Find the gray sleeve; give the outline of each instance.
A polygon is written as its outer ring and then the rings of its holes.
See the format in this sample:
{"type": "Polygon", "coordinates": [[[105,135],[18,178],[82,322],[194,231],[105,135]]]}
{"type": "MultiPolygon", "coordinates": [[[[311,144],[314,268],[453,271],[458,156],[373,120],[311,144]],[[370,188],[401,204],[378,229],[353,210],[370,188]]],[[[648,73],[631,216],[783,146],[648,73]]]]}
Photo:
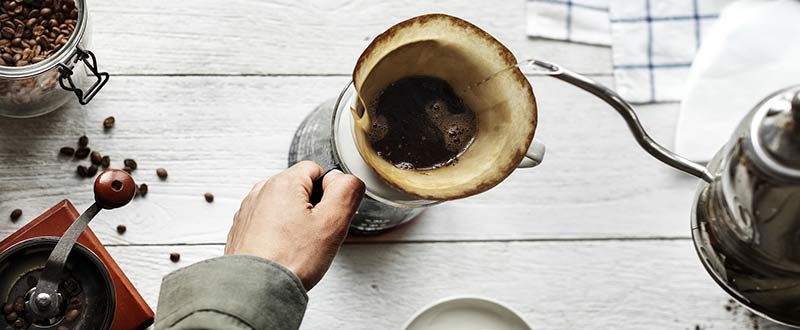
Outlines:
{"type": "Polygon", "coordinates": [[[271,261],[253,256],[224,256],[203,261],[178,270],[166,276],[162,283],[159,299],[155,324],[155,330],[202,329],[225,329],[260,330],[265,329],[294,330],[298,329],[302,320],[308,299],[306,292],[298,278],[287,269],[271,261]]]}

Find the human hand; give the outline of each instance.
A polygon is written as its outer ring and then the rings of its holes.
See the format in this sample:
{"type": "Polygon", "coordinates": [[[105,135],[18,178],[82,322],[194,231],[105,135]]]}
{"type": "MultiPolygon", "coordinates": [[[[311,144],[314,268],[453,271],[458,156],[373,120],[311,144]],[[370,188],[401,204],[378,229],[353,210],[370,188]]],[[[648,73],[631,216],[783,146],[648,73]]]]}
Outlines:
{"type": "Polygon", "coordinates": [[[303,161],[272,177],[255,185],[243,201],[239,210],[235,215],[233,225],[229,233],[224,255],[253,255],[273,261],[291,270],[308,290],[318,283],[330,266],[347,233],[350,221],[363,197],[365,189],[364,183],[354,176],[335,171],[328,173],[323,180],[323,195],[321,201],[314,207],[309,202],[313,180],[323,174],[324,169],[312,161],[303,161]]]}

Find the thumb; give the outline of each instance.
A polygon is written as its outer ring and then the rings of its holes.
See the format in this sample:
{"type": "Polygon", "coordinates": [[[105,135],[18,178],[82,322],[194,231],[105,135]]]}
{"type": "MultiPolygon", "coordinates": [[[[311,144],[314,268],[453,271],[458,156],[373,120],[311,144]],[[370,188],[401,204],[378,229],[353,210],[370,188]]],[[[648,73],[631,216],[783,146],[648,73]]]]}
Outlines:
{"type": "Polygon", "coordinates": [[[319,214],[330,220],[348,224],[353,215],[357,209],[363,197],[365,190],[365,186],[363,182],[353,175],[344,174],[336,169],[327,174],[323,180],[323,195],[321,200],[314,208],[314,212],[319,214]]]}

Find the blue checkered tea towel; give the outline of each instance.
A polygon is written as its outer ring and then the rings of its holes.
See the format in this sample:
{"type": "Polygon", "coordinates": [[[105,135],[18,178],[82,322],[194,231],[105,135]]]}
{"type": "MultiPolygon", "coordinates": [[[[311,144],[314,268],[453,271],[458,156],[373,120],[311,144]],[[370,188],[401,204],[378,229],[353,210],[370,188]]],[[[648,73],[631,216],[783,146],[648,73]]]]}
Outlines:
{"type": "Polygon", "coordinates": [[[671,102],[681,100],[685,93],[686,81],[693,58],[705,34],[716,19],[723,6],[732,0],[537,0],[528,0],[528,32],[529,36],[602,45],[610,41],[613,57],[613,67],[616,89],[627,101],[635,103],[671,102]],[[603,24],[603,12],[608,23],[603,24]],[[607,37],[600,36],[606,31],[607,37]]]}

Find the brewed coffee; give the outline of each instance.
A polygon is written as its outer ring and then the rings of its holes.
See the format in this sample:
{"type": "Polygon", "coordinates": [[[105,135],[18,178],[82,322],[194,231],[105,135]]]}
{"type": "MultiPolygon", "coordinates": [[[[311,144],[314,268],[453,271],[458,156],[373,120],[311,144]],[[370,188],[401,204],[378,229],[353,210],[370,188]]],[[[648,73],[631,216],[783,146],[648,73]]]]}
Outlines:
{"type": "Polygon", "coordinates": [[[474,138],[477,129],[476,116],[464,103],[447,82],[439,78],[428,76],[410,76],[394,82],[379,93],[369,109],[371,122],[367,137],[377,154],[397,167],[403,169],[428,170],[452,164],[467,149],[474,138]]]}

